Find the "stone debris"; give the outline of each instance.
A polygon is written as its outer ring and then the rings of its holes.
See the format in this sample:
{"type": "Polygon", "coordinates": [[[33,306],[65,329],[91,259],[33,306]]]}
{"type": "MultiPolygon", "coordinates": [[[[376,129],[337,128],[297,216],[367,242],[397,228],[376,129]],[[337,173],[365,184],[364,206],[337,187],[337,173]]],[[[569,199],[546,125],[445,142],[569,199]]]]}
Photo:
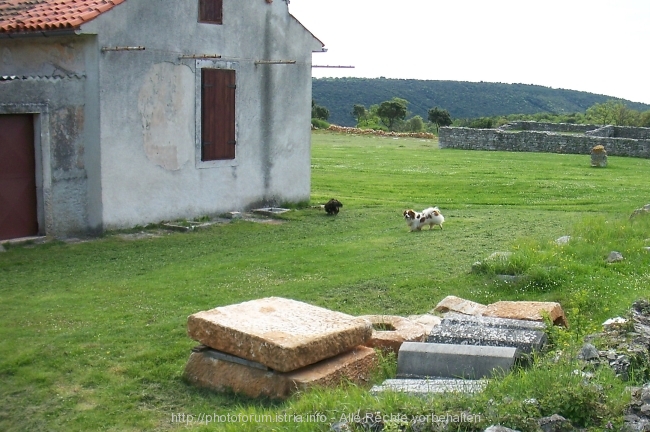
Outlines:
{"type": "Polygon", "coordinates": [[[560,237],[559,238],[555,240],[555,243],[560,246],[565,245],[569,243],[571,239],[571,236],[567,235],[560,237]]]}
{"type": "Polygon", "coordinates": [[[625,324],[629,321],[627,319],[620,317],[614,317],[616,318],[612,318],[608,319],[601,324],[605,327],[606,327],[625,324]]]}
{"type": "Polygon", "coordinates": [[[571,431],[575,430],[571,422],[566,419],[558,414],[554,414],[554,415],[546,417],[540,418],[537,422],[540,428],[544,432],[558,432],[571,431]]]}
{"type": "Polygon", "coordinates": [[[406,318],[412,321],[416,322],[424,326],[427,336],[431,332],[432,328],[441,324],[441,318],[437,316],[430,314],[424,314],[422,315],[411,315],[406,318]]]}
{"type": "Polygon", "coordinates": [[[468,315],[482,315],[487,306],[471,301],[454,296],[448,296],[441,300],[437,305],[430,313],[438,312],[441,313],[452,312],[456,312],[468,315]]]}
{"type": "Polygon", "coordinates": [[[595,346],[586,342],[581,349],[577,356],[578,359],[586,361],[593,360],[599,358],[599,353],[595,346]]]}
{"type": "Polygon", "coordinates": [[[517,430],[511,429],[503,426],[497,425],[493,425],[487,428],[486,428],[484,432],[520,432],[517,430]]]}
{"type": "Polygon", "coordinates": [[[372,335],[372,327],[370,321],[293,300],[276,297],[270,297],[195,313],[188,317],[188,335],[193,339],[216,350],[263,364],[277,371],[289,372],[349,350],[359,345],[363,345],[372,335]]]}
{"type": "Polygon", "coordinates": [[[430,394],[452,392],[474,393],[482,391],[487,385],[488,380],[471,380],[447,378],[413,379],[396,379],[389,379],[385,381],[380,385],[373,386],[369,392],[376,394],[388,391],[401,392],[409,394],[421,396],[430,394]]]}
{"type": "Polygon", "coordinates": [[[624,257],[621,253],[616,251],[611,251],[606,260],[607,263],[614,263],[624,261],[624,257]]]}
{"type": "Polygon", "coordinates": [[[359,317],[367,320],[371,322],[373,327],[372,335],[370,339],[364,343],[365,347],[378,348],[386,353],[391,352],[397,353],[404,342],[422,342],[427,338],[427,328],[423,325],[405,318],[397,316],[385,315],[368,315],[359,317]]]}
{"type": "Polygon", "coordinates": [[[507,318],[519,320],[544,321],[544,315],[548,315],[549,318],[554,325],[562,325],[568,328],[568,322],[560,304],[553,302],[514,301],[501,301],[488,305],[483,315],[493,317],[507,318]]]}
{"type": "Polygon", "coordinates": [[[644,216],[650,214],[650,204],[646,204],[641,208],[634,210],[632,214],[630,216],[631,219],[640,216],[644,216]]]}

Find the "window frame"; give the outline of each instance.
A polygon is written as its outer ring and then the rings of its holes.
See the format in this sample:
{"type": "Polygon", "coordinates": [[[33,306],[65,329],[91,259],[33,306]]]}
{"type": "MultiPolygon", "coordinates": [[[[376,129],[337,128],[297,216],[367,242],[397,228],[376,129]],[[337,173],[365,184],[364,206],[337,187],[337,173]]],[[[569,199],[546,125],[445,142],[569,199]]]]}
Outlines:
{"type": "Polygon", "coordinates": [[[198,5],[198,23],[213,24],[219,25],[223,24],[223,0],[199,0],[198,5]]]}

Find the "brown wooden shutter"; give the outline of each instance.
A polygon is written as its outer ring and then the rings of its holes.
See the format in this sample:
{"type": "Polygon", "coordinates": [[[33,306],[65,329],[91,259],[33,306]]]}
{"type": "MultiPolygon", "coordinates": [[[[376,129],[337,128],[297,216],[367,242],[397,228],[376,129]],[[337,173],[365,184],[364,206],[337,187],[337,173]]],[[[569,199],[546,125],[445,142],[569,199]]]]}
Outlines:
{"type": "Polygon", "coordinates": [[[202,73],[202,161],[231,159],[235,159],[235,99],[236,79],[234,70],[203,68],[202,73]]]}
{"type": "Polygon", "coordinates": [[[199,0],[199,22],[208,23],[218,24],[222,24],[222,18],[223,0],[199,0]]]}
{"type": "Polygon", "coordinates": [[[38,234],[35,165],[33,115],[0,115],[0,240],[32,236],[38,234]]]}

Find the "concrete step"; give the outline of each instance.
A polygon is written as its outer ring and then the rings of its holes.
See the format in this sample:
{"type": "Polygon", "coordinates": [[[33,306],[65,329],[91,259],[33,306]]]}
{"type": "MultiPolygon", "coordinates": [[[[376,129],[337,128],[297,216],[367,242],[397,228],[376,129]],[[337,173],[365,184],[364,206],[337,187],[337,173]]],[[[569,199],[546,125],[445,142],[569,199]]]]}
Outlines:
{"type": "Polygon", "coordinates": [[[431,379],[389,379],[385,381],[380,385],[373,386],[370,391],[373,395],[388,391],[400,392],[413,395],[424,396],[428,394],[453,392],[474,393],[482,391],[487,384],[487,380],[470,380],[439,378],[431,379]]]}
{"type": "Polygon", "coordinates": [[[401,347],[398,354],[397,378],[423,378],[430,377],[478,379],[492,376],[495,371],[508,371],[513,367],[520,354],[518,349],[514,347],[505,347],[432,343],[404,342],[401,347]]]}

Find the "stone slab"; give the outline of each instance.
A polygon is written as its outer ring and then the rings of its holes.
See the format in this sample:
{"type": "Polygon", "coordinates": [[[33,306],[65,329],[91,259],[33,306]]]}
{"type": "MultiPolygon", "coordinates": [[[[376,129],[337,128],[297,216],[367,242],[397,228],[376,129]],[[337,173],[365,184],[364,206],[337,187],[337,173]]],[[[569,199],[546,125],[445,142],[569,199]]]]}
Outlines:
{"type": "Polygon", "coordinates": [[[199,312],[188,317],[188,335],[193,339],[216,350],[262,364],[280,372],[289,372],[345,352],[356,346],[364,344],[372,335],[372,326],[370,322],[360,318],[293,300],[276,297],[270,297],[199,312]]]}
{"type": "Polygon", "coordinates": [[[455,296],[448,296],[441,300],[431,312],[439,312],[443,313],[448,312],[455,312],[470,315],[482,315],[486,307],[486,306],[472,301],[463,299],[455,296]]]}
{"type": "Polygon", "coordinates": [[[451,312],[444,315],[441,324],[446,326],[462,324],[469,325],[476,325],[481,326],[508,329],[523,329],[544,331],[546,327],[545,323],[540,321],[532,321],[504,318],[500,318],[481,316],[475,316],[465,315],[451,312]]]}
{"type": "Polygon", "coordinates": [[[373,395],[388,391],[399,392],[419,396],[425,396],[429,394],[433,394],[453,392],[474,393],[483,391],[487,384],[487,380],[473,380],[451,379],[435,378],[437,379],[389,379],[383,382],[381,385],[373,386],[370,391],[373,395]]]}
{"type": "Polygon", "coordinates": [[[193,385],[217,391],[226,391],[231,390],[254,398],[261,397],[266,397],[274,399],[285,399],[295,392],[314,387],[339,385],[344,379],[362,385],[367,383],[376,364],[376,352],[371,348],[360,346],[351,350],[333,357],[291,372],[282,373],[249,366],[240,362],[232,362],[224,359],[221,353],[215,354],[215,350],[210,349],[196,350],[191,354],[184,371],[184,378],[193,385]]]}
{"type": "Polygon", "coordinates": [[[429,334],[434,326],[440,325],[441,321],[441,317],[430,314],[423,314],[421,315],[411,315],[406,318],[410,320],[421,324],[425,327],[427,335],[429,334]]]}
{"type": "Polygon", "coordinates": [[[560,304],[555,302],[512,301],[501,301],[488,305],[482,316],[534,321],[543,321],[543,314],[548,314],[551,321],[556,325],[562,325],[568,328],[568,322],[560,304]]]}
{"type": "Polygon", "coordinates": [[[547,336],[544,332],[536,330],[503,328],[478,326],[473,324],[458,324],[454,325],[441,325],[433,328],[426,342],[430,343],[471,345],[503,347],[513,347],[518,348],[523,354],[529,354],[535,351],[541,351],[547,340],[547,336]]]}
{"type": "Polygon", "coordinates": [[[421,378],[432,377],[478,379],[492,376],[495,371],[509,371],[514,365],[519,356],[518,348],[510,347],[440,344],[436,343],[419,343],[405,342],[400,349],[398,357],[397,378],[421,378]]]}
{"type": "Polygon", "coordinates": [[[399,316],[385,315],[367,315],[359,317],[370,321],[373,326],[373,330],[371,338],[363,344],[372,348],[378,348],[386,353],[391,352],[397,353],[402,343],[406,341],[415,342],[423,342],[428,335],[427,328],[423,325],[399,316]]]}

